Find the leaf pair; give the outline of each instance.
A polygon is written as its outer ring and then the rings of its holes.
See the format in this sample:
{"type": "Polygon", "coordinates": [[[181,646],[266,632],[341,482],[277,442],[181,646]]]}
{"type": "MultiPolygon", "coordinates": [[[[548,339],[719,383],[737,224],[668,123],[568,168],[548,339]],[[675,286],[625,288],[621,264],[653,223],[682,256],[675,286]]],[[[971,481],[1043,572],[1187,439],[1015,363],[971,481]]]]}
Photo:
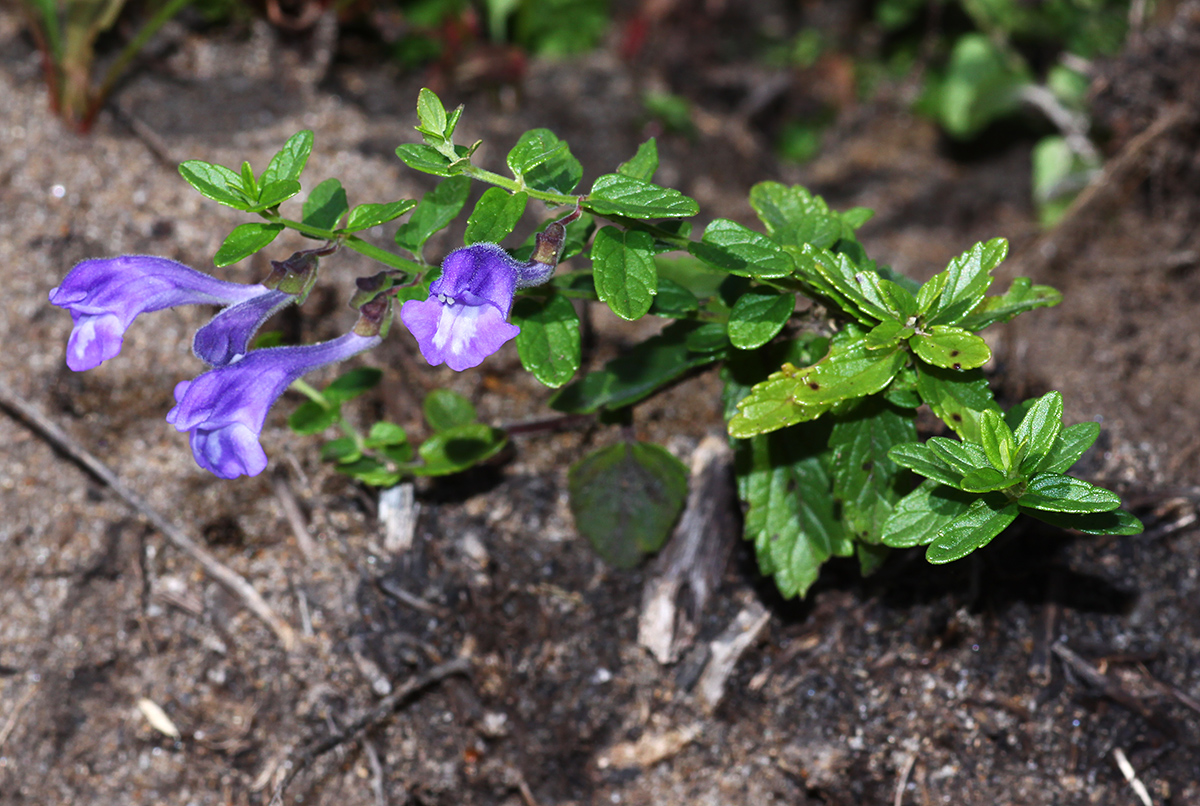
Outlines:
{"type": "Polygon", "coordinates": [[[1094,442],[1100,430],[1096,423],[1081,423],[1063,429],[1061,420],[1063,408],[1061,393],[1053,392],[1014,409],[1005,419],[992,409],[981,413],[979,441],[958,441],[934,436],[926,444],[910,443],[893,447],[888,456],[898,464],[927,477],[927,481],[899,502],[884,528],[883,543],[896,548],[928,544],[927,557],[934,564],[954,561],[987,544],[1022,512],[1055,525],[1093,534],[1135,534],[1141,531],[1141,522],[1120,508],[1120,498],[1112,492],[1064,474],[1094,442]]]}

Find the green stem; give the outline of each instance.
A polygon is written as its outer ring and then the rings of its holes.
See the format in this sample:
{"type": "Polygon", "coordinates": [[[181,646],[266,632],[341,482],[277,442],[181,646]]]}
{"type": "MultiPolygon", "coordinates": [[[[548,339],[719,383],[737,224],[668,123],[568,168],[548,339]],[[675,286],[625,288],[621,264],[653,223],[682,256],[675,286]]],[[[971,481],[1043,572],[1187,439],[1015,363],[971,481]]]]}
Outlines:
{"type": "Polygon", "coordinates": [[[291,388],[307,397],[311,400],[327,410],[332,407],[321,392],[302,379],[297,379],[291,383],[291,388]]]}
{"type": "Polygon", "coordinates": [[[462,173],[474,179],[500,187],[514,193],[523,191],[531,198],[537,199],[554,205],[573,205],[579,200],[579,195],[566,195],[533,189],[518,181],[473,165],[468,165],[463,168],[462,173]]]}
{"type": "Polygon", "coordinates": [[[392,268],[414,275],[419,275],[426,267],[376,246],[353,235],[348,235],[343,242],[347,247],[392,268]]]}

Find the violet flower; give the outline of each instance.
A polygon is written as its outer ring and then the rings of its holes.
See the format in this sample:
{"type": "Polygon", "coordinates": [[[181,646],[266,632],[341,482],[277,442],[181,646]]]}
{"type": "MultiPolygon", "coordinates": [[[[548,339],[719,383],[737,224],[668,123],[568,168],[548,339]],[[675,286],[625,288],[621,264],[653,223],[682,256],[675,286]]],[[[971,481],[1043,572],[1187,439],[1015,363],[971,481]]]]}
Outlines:
{"type": "Polygon", "coordinates": [[[276,312],[296,300],[296,296],[279,290],[267,290],[257,296],[224,309],[196,332],[193,343],[193,352],[201,359],[212,366],[223,366],[237,360],[249,351],[249,342],[262,324],[276,312]]]}
{"type": "Polygon", "coordinates": [[[556,261],[548,263],[533,260],[527,263],[518,262],[497,244],[478,243],[449,253],[442,265],[442,275],[430,285],[429,297],[425,300],[409,300],[401,307],[401,319],[415,337],[425,359],[432,365],[445,364],[456,372],[475,367],[519,333],[519,328],[507,322],[516,289],[546,282],[553,272],[556,261]]]}
{"type": "Polygon", "coordinates": [[[258,440],[268,412],[275,401],[292,382],[317,367],[344,360],[381,343],[380,335],[364,336],[352,331],[338,338],[315,345],[279,347],[253,350],[236,362],[214,368],[191,381],[180,382],[174,389],[176,404],[165,418],[180,432],[190,432],[190,443],[196,462],[203,468],[224,479],[257,475],[265,469],[268,459],[258,440]]]}
{"type": "MultiPolygon", "coordinates": [[[[153,256],[127,255],[113,258],[85,260],[77,264],[49,295],[50,303],[70,311],[75,325],[68,341],[66,363],[74,371],[88,370],[117,355],[122,347],[124,333],[139,314],[187,304],[237,305],[273,292],[261,284],[248,285],[222,281],[172,260],[153,256]]],[[[241,338],[230,335],[225,339],[231,343],[243,344],[241,338]]]]}

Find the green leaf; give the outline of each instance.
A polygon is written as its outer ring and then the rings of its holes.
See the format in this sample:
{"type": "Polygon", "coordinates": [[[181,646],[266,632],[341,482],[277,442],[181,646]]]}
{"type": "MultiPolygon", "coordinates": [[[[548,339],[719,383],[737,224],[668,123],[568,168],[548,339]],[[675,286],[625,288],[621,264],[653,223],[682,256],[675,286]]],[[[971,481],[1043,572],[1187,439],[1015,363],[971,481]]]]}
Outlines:
{"type": "Polygon", "coordinates": [[[460,394],[449,389],[438,388],[431,391],[425,398],[423,404],[423,412],[426,420],[434,431],[441,432],[467,425],[474,422],[477,416],[476,408],[469,400],[460,394]]]}
{"type": "Polygon", "coordinates": [[[447,125],[447,117],[445,108],[439,97],[432,91],[426,88],[422,88],[419,93],[417,107],[418,118],[420,123],[418,129],[439,136],[444,136],[447,125]]]}
{"type": "Polygon", "coordinates": [[[884,525],[882,539],[883,544],[895,548],[908,548],[931,543],[943,529],[966,514],[976,497],[927,479],[913,491],[899,501],[884,525]]]}
{"type": "Polygon", "coordinates": [[[795,307],[795,298],[793,294],[783,294],[767,289],[757,289],[741,296],[733,306],[728,323],[728,338],[736,348],[744,350],[754,349],[768,342],[777,335],[786,323],[795,307]]]}
{"type": "Polygon", "coordinates": [[[925,318],[928,325],[946,324],[955,325],[982,301],[993,280],[990,272],[1007,257],[1008,243],[1004,238],[995,238],[985,243],[978,243],[969,250],[951,261],[944,273],[946,279],[944,289],[925,318]]]}
{"type": "Polygon", "coordinates": [[[615,409],[637,402],[691,370],[722,358],[722,353],[694,353],[687,348],[687,337],[698,328],[698,323],[682,321],[668,326],[659,334],[624,351],[619,357],[608,362],[602,370],[591,373],[561,389],[549,402],[550,407],[565,413],[592,413],[602,408],[615,409]]]}
{"type": "Polygon", "coordinates": [[[648,312],[657,289],[657,271],[652,252],[652,239],[649,234],[635,230],[621,230],[611,225],[597,231],[591,252],[594,279],[598,296],[620,317],[627,320],[635,320],[648,312]]]}
{"type": "Polygon", "coordinates": [[[594,452],[574,464],[567,475],[570,506],[577,528],[606,562],[618,568],[631,568],[637,565],[644,554],[658,551],[666,541],[686,499],[689,474],[685,466],[660,445],[635,442],[610,446],[594,452]]]}
{"type": "Polygon", "coordinates": [[[1008,526],[1020,512],[1016,504],[993,505],[988,499],[981,498],[974,502],[965,514],[940,530],[929,545],[926,555],[927,560],[934,564],[944,564],[961,558],[986,545],[1008,526]]]}
{"type": "Polygon", "coordinates": [[[507,442],[507,434],[502,430],[479,423],[469,423],[437,432],[421,444],[417,453],[425,464],[411,469],[412,474],[423,476],[439,476],[460,472],[493,456],[501,450],[507,442]]]}
{"type": "Polygon", "coordinates": [[[926,446],[961,477],[975,470],[985,468],[990,466],[986,453],[978,445],[941,437],[932,437],[926,441],[926,446]]]}
{"type": "Polygon", "coordinates": [[[729,345],[729,341],[726,324],[719,322],[706,322],[701,324],[688,334],[685,343],[689,350],[696,353],[710,353],[718,351],[724,351],[729,345]]]}
{"type": "Polygon", "coordinates": [[[828,427],[821,423],[806,423],[788,429],[738,442],[735,446],[735,466],[740,496],[747,506],[744,524],[745,537],[754,544],[760,569],[763,574],[772,576],[783,597],[803,596],[817,578],[820,566],[831,556],[851,554],[853,545],[836,513],[826,449],[828,427]]]}
{"type": "Polygon", "coordinates": [[[1086,422],[1069,426],[1061,431],[1053,447],[1042,462],[1026,471],[1031,474],[1044,472],[1061,474],[1069,470],[1094,443],[1100,434],[1100,424],[1093,422],[1086,422]]]}
{"type": "Polygon", "coordinates": [[[303,205],[302,222],[313,227],[329,230],[336,228],[341,217],[349,210],[349,206],[346,193],[339,180],[332,178],[323,181],[310,192],[303,205]]]}
{"type": "Polygon", "coordinates": [[[1070,513],[1041,511],[1027,509],[1022,511],[1027,515],[1060,528],[1076,530],[1090,535],[1134,535],[1142,533],[1144,527],[1140,520],[1124,509],[1093,513],[1070,513]]]}
{"type": "Polygon", "coordinates": [[[468,219],[464,241],[466,245],[482,242],[499,243],[511,233],[519,221],[525,210],[528,194],[523,191],[513,194],[496,186],[485,190],[468,219]]]}
{"type": "Polygon", "coordinates": [[[368,436],[364,442],[364,446],[371,449],[376,449],[407,444],[408,438],[405,430],[399,425],[386,421],[378,421],[372,424],[368,436]]]}
{"type": "MultiPolygon", "coordinates": [[[[805,188],[798,186],[789,187],[775,182],[763,182],[753,186],[748,197],[751,205],[766,228],[771,239],[780,244],[797,246],[808,244],[821,248],[831,248],[843,234],[843,220],[830,209],[821,197],[810,194],[805,188]]],[[[854,216],[852,220],[857,221],[860,216],[854,216]]]]}
{"type": "Polygon", "coordinates": [[[1057,442],[1062,426],[1063,402],[1061,393],[1052,391],[1036,401],[1028,410],[1014,431],[1014,436],[1020,452],[1022,470],[1031,474],[1038,472],[1057,442]]]}
{"type": "Polygon", "coordinates": [[[370,486],[383,488],[392,486],[399,482],[403,474],[395,471],[383,462],[371,457],[362,457],[356,461],[334,467],[339,473],[350,477],[370,486]]]}
{"type": "Polygon", "coordinates": [[[889,458],[897,465],[908,468],[923,476],[949,486],[958,486],[964,474],[960,473],[937,453],[927,446],[916,442],[894,445],[888,452],[889,458]]]}
{"type": "Polygon", "coordinates": [[[578,317],[570,300],[560,295],[540,299],[529,297],[519,299],[514,306],[511,319],[520,329],[515,341],[522,364],[538,381],[551,388],[559,388],[572,378],[581,365],[581,338],[578,317]]]}
{"type": "Polygon", "coordinates": [[[383,374],[380,369],[369,367],[360,367],[346,372],[332,382],[322,391],[322,395],[330,404],[337,405],[364,394],[378,384],[383,374]]]}
{"type": "Polygon", "coordinates": [[[583,208],[600,216],[621,216],[638,219],[691,217],[699,213],[699,208],[695,201],[676,190],[663,187],[618,174],[605,174],[596,180],[590,193],[582,201],[583,208]]]}
{"type": "Polygon", "coordinates": [[[323,461],[334,462],[341,464],[354,462],[362,458],[362,452],[354,438],[350,437],[342,437],[330,441],[323,445],[320,451],[320,456],[323,461]]]}
{"type": "Polygon", "coordinates": [[[180,164],[178,169],[181,176],[203,196],[217,202],[243,211],[248,210],[252,203],[240,192],[241,178],[228,168],[198,160],[189,160],[180,164]]]}
{"type": "Polygon", "coordinates": [[[795,270],[795,263],[781,248],[766,237],[735,222],[719,218],[708,225],[700,242],[690,242],[688,251],[711,266],[736,275],[761,278],[774,278],[787,276],[795,270]]]}
{"type": "Polygon", "coordinates": [[[946,69],[945,78],[931,95],[937,116],[943,127],[954,137],[966,139],[975,135],[990,123],[1017,110],[1020,104],[1019,90],[1030,82],[1028,69],[1020,58],[1014,58],[1010,45],[1002,46],[984,33],[965,33],[956,40],[946,69]]]}
{"type": "Polygon", "coordinates": [[[833,305],[869,329],[878,322],[896,318],[888,309],[882,291],[879,287],[880,278],[876,272],[859,270],[844,253],[835,253],[806,244],[798,247],[787,246],[786,250],[792,257],[798,274],[817,294],[831,301],[833,305]]]}
{"type": "Polygon", "coordinates": [[[979,419],[983,410],[999,410],[987,382],[979,370],[959,371],[940,369],[927,364],[918,364],[917,389],[924,402],[930,406],[934,413],[963,439],[976,442],[980,440],[979,419]]]}
{"type": "MultiPolygon", "coordinates": [[[[429,145],[422,143],[407,143],[399,146],[396,150],[396,154],[408,167],[422,172],[444,177],[449,177],[461,174],[462,168],[456,163],[452,165],[451,160],[429,145]]],[[[470,156],[470,150],[462,146],[455,146],[460,161],[470,156]]]]}
{"type": "Polygon", "coordinates": [[[909,340],[914,352],[925,362],[944,369],[959,370],[975,369],[986,363],[991,357],[990,349],[982,338],[958,327],[939,325],[928,327],[927,333],[918,333],[909,340]]]}
{"type": "Polygon", "coordinates": [[[257,199],[259,195],[259,186],[256,180],[252,167],[248,161],[243,161],[239,180],[240,192],[248,199],[257,199]]]}
{"type": "Polygon", "coordinates": [[[265,188],[275,183],[285,181],[298,181],[304,169],[313,147],[313,131],[303,130],[289,138],[280,151],[274,155],[259,179],[260,184],[265,188]]]}
{"type": "Polygon", "coordinates": [[[1120,497],[1112,492],[1076,478],[1054,473],[1043,473],[1031,478],[1024,493],[1018,498],[1021,507],[1052,512],[1087,513],[1111,511],[1120,507],[1120,497]]]}
{"type": "Polygon", "coordinates": [[[831,432],[829,444],[833,451],[833,498],[842,506],[842,518],[847,528],[857,540],[871,544],[880,543],[884,525],[900,497],[899,486],[901,467],[888,457],[891,447],[916,439],[914,414],[892,407],[876,397],[861,402],[849,416],[840,417],[831,432]]]}
{"type": "Polygon", "coordinates": [[[507,156],[506,161],[514,176],[528,187],[541,191],[565,194],[572,194],[582,177],[582,167],[577,159],[571,154],[567,143],[547,129],[535,129],[524,133],[507,156]]]}
{"type": "Polygon", "coordinates": [[[1019,460],[1016,440],[1012,431],[1002,418],[999,413],[993,410],[988,410],[982,413],[980,424],[981,437],[980,444],[992,468],[1007,476],[1016,471],[1019,460]]]}
{"type": "Polygon", "coordinates": [[[458,214],[466,202],[471,186],[471,180],[465,176],[455,176],[442,181],[432,190],[424,194],[420,203],[414,208],[409,220],[398,228],[395,237],[396,244],[414,254],[419,256],[426,241],[434,234],[449,225],[458,214]]]}
{"type": "Polygon", "coordinates": [[[300,183],[295,180],[282,180],[262,186],[257,195],[257,202],[248,208],[248,212],[261,212],[275,207],[299,193],[301,189],[300,183]]]}
{"type": "MultiPolygon", "coordinates": [[[[657,279],[657,291],[649,312],[655,315],[672,318],[684,318],[690,313],[699,309],[699,302],[694,294],[687,288],[659,273],[657,279]]],[[[661,273],[661,267],[656,259],[656,267],[661,273]]]]}
{"type": "Polygon", "coordinates": [[[314,400],[308,400],[300,405],[288,418],[288,425],[296,433],[302,435],[309,435],[321,432],[336,422],[340,414],[340,407],[336,405],[324,406],[314,400]]]}
{"type": "Polygon", "coordinates": [[[829,354],[817,364],[800,370],[788,365],[755,387],[739,406],[738,414],[730,420],[728,425],[730,436],[745,437],[769,431],[819,416],[832,404],[844,400],[870,395],[883,389],[903,366],[907,354],[898,347],[888,350],[868,350],[862,338],[835,342],[829,354]]]}
{"type": "Polygon", "coordinates": [[[351,210],[346,224],[339,232],[350,234],[371,228],[391,221],[403,215],[415,207],[417,203],[413,200],[402,200],[394,202],[380,204],[372,203],[357,205],[351,210]]]}
{"type": "Polygon", "coordinates": [[[247,223],[238,226],[228,235],[214,257],[214,266],[221,267],[230,265],[260,250],[270,244],[284,228],[283,224],[260,223],[247,223]]]}
{"type": "Polygon", "coordinates": [[[867,333],[864,339],[864,343],[867,348],[873,350],[894,347],[901,341],[912,336],[914,332],[913,328],[905,326],[900,322],[892,319],[888,319],[878,324],[867,333]]]}
{"type": "Polygon", "coordinates": [[[965,475],[957,487],[969,493],[979,494],[1007,489],[1019,483],[1020,479],[1013,479],[993,467],[974,469],[965,475]]]}
{"type": "Polygon", "coordinates": [[[659,161],[656,142],[656,138],[652,137],[640,145],[634,157],[618,166],[617,173],[640,181],[650,182],[658,167],[659,161]]]}
{"type": "Polygon", "coordinates": [[[1023,312],[1037,308],[1056,306],[1062,301],[1062,294],[1049,285],[1032,285],[1028,278],[1016,278],[1005,295],[986,297],[968,314],[960,319],[959,325],[969,331],[976,332],[995,323],[1008,321],[1023,312]]]}

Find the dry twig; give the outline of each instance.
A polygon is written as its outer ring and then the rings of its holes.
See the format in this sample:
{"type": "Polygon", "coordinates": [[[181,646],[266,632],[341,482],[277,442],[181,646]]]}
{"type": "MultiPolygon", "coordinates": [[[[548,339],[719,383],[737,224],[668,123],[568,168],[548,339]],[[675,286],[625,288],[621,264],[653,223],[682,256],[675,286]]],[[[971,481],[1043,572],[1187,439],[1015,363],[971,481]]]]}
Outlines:
{"type": "Polygon", "coordinates": [[[237,597],[276,634],[284,648],[290,651],[295,646],[295,636],[291,627],[275,613],[248,581],[235,571],[222,563],[174,524],[170,522],[139,495],[124,485],[113,471],[74,440],[55,423],[45,416],[32,405],[0,383],[0,406],[40,435],[55,448],[113,490],[131,509],[140,514],[175,546],[198,562],[209,576],[224,586],[237,597]]]}

